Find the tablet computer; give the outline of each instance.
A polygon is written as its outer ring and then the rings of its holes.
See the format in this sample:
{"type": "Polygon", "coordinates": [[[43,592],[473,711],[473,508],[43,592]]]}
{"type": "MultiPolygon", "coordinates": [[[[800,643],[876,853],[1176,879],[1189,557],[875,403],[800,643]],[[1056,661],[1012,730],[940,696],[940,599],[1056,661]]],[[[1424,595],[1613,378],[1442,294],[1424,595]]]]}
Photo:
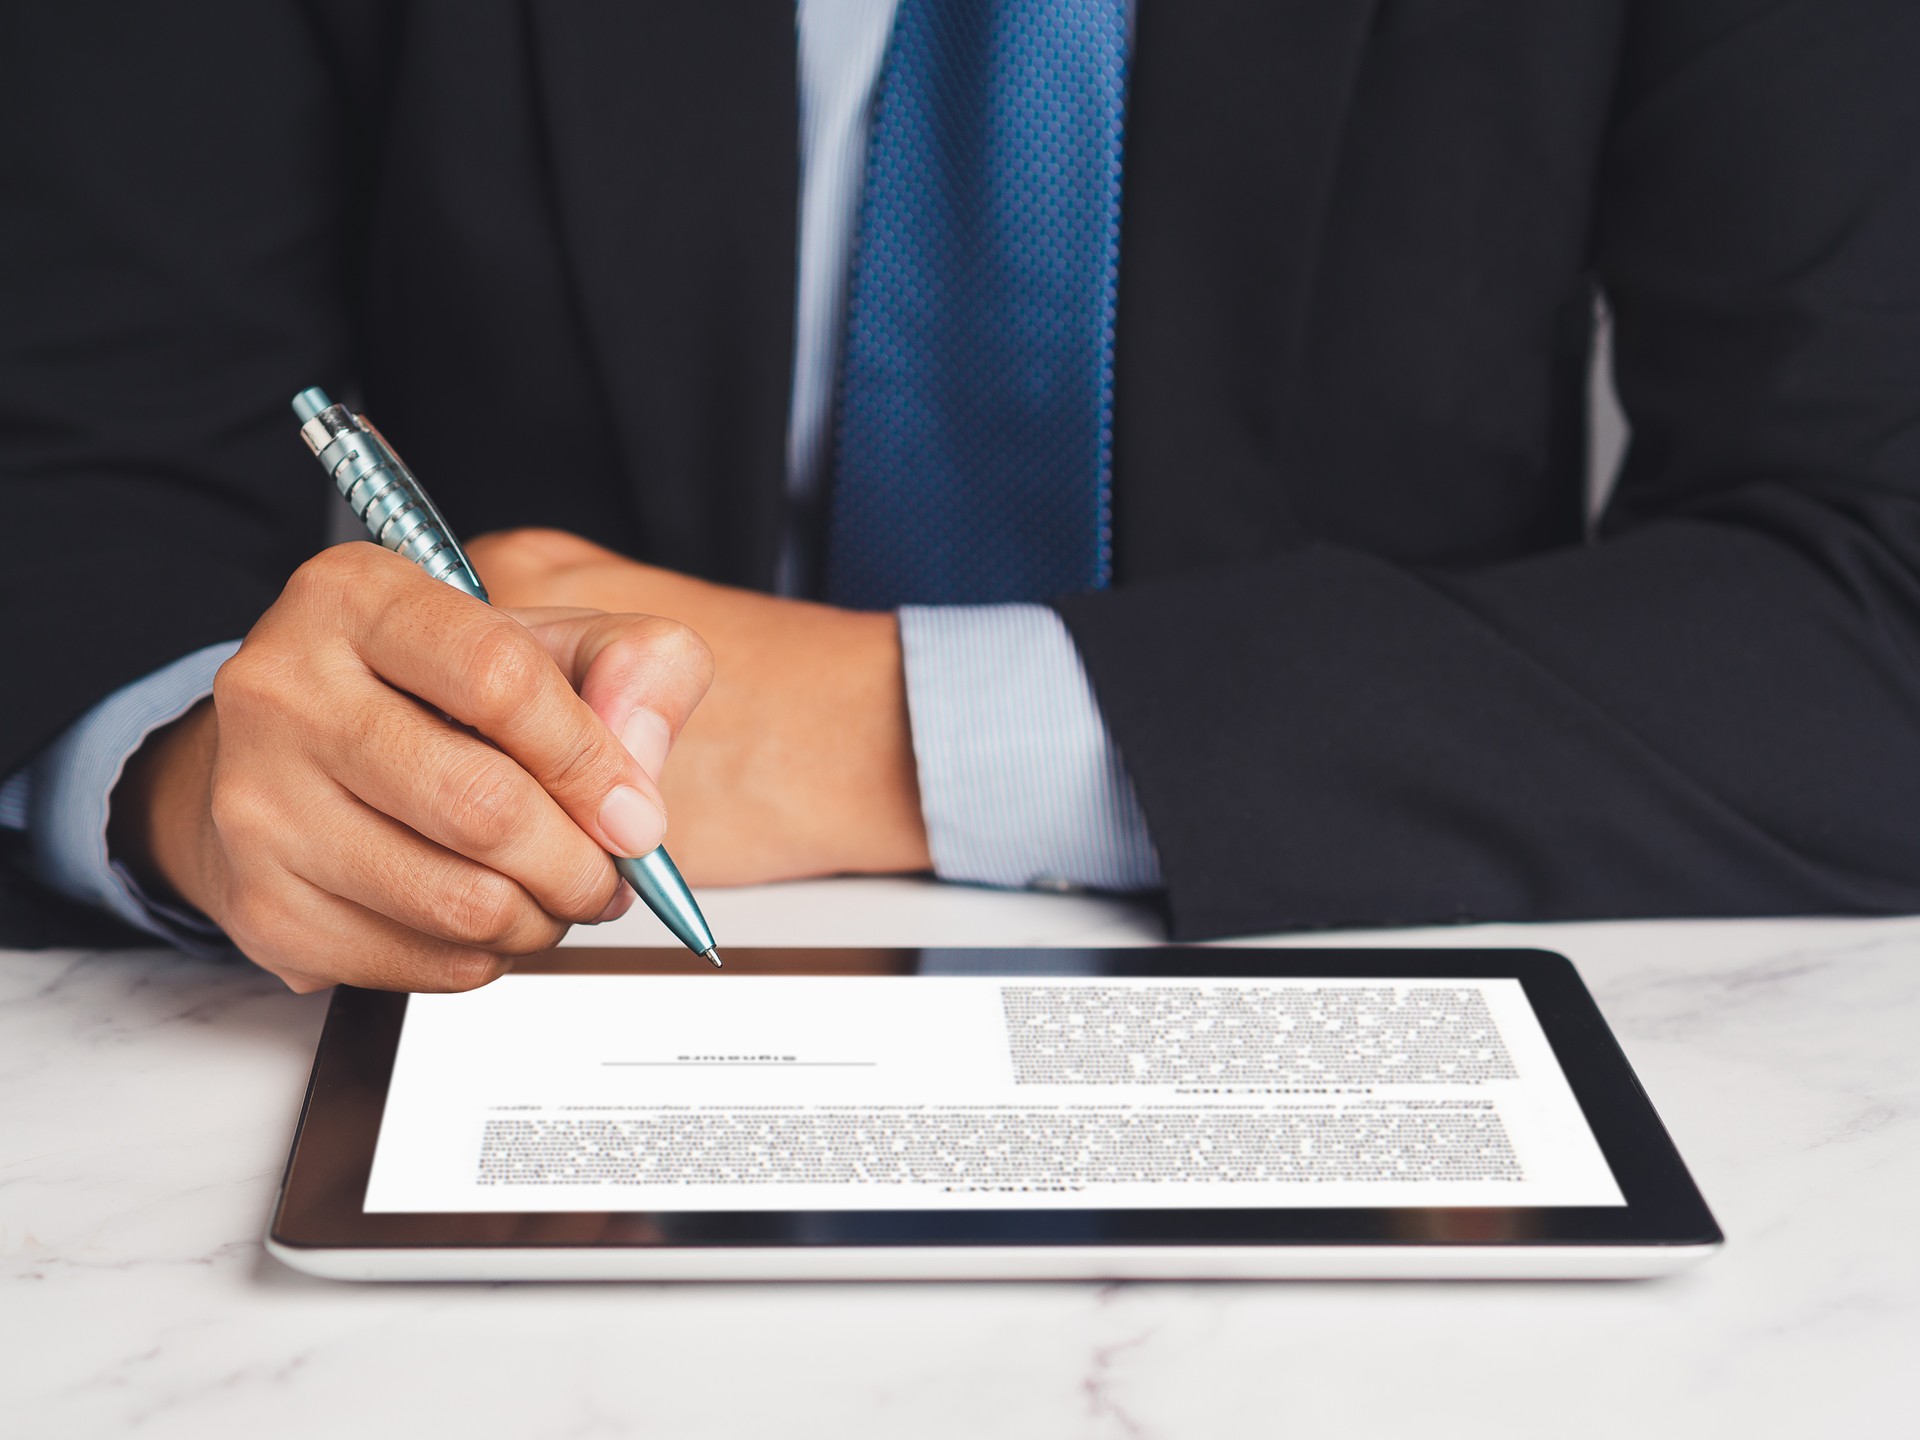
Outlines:
{"type": "Polygon", "coordinates": [[[1594,1003],[1569,961],[1540,951],[1120,949],[730,949],[719,973],[674,950],[560,949],[528,960],[484,990],[415,996],[340,988],[332,1000],[270,1232],[270,1252],[307,1273],[354,1280],[1638,1277],[1671,1271],[1716,1250],[1722,1234],[1594,1003]]]}

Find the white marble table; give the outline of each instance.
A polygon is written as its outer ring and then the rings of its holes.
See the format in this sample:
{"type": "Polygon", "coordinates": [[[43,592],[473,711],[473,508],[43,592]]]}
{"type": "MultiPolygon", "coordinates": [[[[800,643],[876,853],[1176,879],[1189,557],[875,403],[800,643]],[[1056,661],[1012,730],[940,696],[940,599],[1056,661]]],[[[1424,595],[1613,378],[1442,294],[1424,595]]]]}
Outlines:
{"type": "MultiPolygon", "coordinates": [[[[50,1436],[580,1436],[1121,1440],[1125,1437],[1884,1436],[1920,1434],[1911,1370],[1920,1336],[1920,921],[1602,924],[1314,938],[1310,943],[1531,944],[1564,950],[1587,977],[1731,1239],[1727,1253],[1685,1276],[1649,1284],[350,1287],[304,1278],[266,1258],[260,1242],[326,999],[293,997],[260,975],[159,953],[0,953],[0,1434],[50,1436]]],[[[1127,906],[1079,898],[997,894],[908,882],[841,882],[708,896],[714,927],[727,943],[1121,944],[1151,940],[1153,925],[1127,906]]],[[[599,943],[657,943],[643,914],[590,937],[599,943]]]]}

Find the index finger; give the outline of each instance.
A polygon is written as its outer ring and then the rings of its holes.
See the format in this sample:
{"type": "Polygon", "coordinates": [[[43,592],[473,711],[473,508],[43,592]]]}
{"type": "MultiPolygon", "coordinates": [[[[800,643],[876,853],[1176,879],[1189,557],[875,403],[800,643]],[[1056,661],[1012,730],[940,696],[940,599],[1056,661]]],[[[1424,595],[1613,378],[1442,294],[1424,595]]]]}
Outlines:
{"type": "Polygon", "coordinates": [[[615,855],[639,857],[659,847],[666,830],[665,806],[653,781],[575,691],[536,638],[515,619],[413,570],[424,584],[394,584],[359,613],[355,647],[363,663],[385,682],[413,695],[480,733],[524,768],[589,836],[615,855]]]}

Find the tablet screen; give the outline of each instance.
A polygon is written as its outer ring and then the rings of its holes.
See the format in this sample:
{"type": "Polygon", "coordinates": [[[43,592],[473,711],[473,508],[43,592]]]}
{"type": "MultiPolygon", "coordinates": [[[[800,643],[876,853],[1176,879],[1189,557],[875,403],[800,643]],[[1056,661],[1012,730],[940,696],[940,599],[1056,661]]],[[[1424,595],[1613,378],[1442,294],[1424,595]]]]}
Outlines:
{"type": "Polygon", "coordinates": [[[364,1200],[368,1214],[489,1212],[1338,1209],[1624,1206],[1623,1194],[1519,979],[1504,977],[1181,976],[1096,974],[514,974],[472,994],[412,996],[406,1006],[364,1200]]]}

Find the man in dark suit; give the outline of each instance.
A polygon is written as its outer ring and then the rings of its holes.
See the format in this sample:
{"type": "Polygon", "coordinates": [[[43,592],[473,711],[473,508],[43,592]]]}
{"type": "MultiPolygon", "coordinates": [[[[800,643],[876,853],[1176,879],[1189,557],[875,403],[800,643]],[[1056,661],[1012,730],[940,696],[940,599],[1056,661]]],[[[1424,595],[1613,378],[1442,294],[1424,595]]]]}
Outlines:
{"type": "Polygon", "coordinates": [[[984,879],[1002,805],[966,811],[999,751],[967,736],[1047,730],[1018,674],[1078,675],[1096,728],[1056,849],[1010,862],[1009,877],[1162,888],[1175,937],[1348,923],[1920,908],[1920,347],[1920,12],[1906,0],[1567,0],[1147,0],[1140,7],[902,0],[878,85],[852,295],[833,305],[831,223],[809,210],[825,169],[829,4],[768,0],[714,5],[208,3],[180,15],[111,4],[16,8],[5,20],[4,322],[0,420],[9,552],[0,606],[0,771],[43,874],[40,816],[84,768],[74,726],[141,679],[252,631],[218,688],[144,743],[112,794],[112,861],[152,924],[216,926],[295,983],[467,984],[618,899],[598,848],[658,815],[600,808],[622,790],[670,803],[675,851],[695,882],[927,868],[984,879]],[[466,531],[500,599],[572,613],[491,616],[366,546],[308,561],[322,520],[285,397],[313,382],[356,393],[466,531]],[[1585,383],[1597,297],[1609,310],[1632,445],[1595,534],[1584,517],[1585,383]],[[960,509],[915,550],[901,538],[969,484],[1043,448],[1035,437],[1111,436],[997,516],[960,509]],[[1108,326],[1015,326],[1048,309],[974,303],[1008,272],[959,251],[997,244],[1077,297],[1119,296],[1108,326]],[[972,427],[932,459],[898,415],[940,354],[972,427]],[[942,239],[906,177],[933,173],[1026,221],[942,239]],[[1060,64],[1069,125],[982,62],[988,50],[1060,64]],[[847,328],[835,400],[802,404],[809,338],[847,328]],[[410,695],[478,725],[507,769],[436,733],[410,695]],[[957,612],[1012,601],[1005,675],[990,636],[957,612]],[[982,592],[915,588],[955,546],[982,592]],[[1071,44],[971,50],[951,36],[1062,34],[1071,44]],[[795,440],[831,408],[841,438],[825,462],[795,440]],[[1117,232],[1094,225],[1103,174],[1118,187],[1117,232]],[[1032,385],[1016,344],[1055,348],[1032,385]],[[957,106],[953,135],[914,133],[957,106]]]}

